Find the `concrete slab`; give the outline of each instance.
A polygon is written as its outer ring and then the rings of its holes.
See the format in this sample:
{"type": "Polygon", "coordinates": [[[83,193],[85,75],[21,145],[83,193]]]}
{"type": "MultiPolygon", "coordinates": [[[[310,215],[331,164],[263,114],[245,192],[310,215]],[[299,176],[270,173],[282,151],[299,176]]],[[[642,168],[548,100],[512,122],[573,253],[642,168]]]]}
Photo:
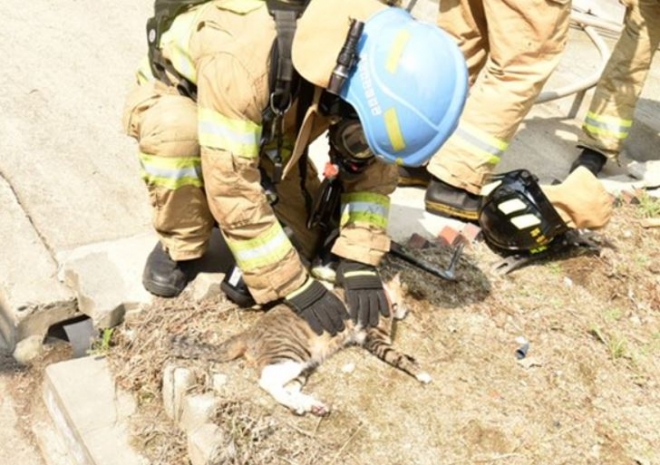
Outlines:
{"type": "Polygon", "coordinates": [[[90,317],[97,328],[106,328],[114,326],[122,321],[126,313],[139,309],[141,305],[151,302],[152,297],[141,284],[141,276],[146,258],[157,240],[155,233],[147,233],[124,239],[98,243],[80,247],[70,252],[64,252],[58,255],[58,259],[61,264],[60,277],[75,293],[80,312],[90,317]]]}
{"type": "Polygon", "coordinates": [[[0,282],[0,332],[7,344],[12,350],[22,341],[32,336],[43,338],[51,325],[78,315],[75,295],[57,279],[57,264],[16,197],[10,185],[0,176],[0,209],[4,218],[0,223],[0,235],[5,253],[0,254],[0,268],[2,275],[0,282]]]}
{"type": "Polygon", "coordinates": [[[0,53],[3,57],[3,72],[0,76],[0,108],[4,109],[0,123],[0,138],[3,150],[0,159],[0,173],[8,180],[47,247],[53,251],[69,250],[81,245],[131,236],[145,231],[149,225],[150,213],[145,190],[139,178],[135,144],[121,133],[121,113],[125,96],[134,78],[134,70],[146,51],[145,22],[152,9],[153,2],[114,1],[100,8],[96,3],[73,0],[58,1],[56,9],[49,0],[24,1],[4,0],[0,6],[0,53]]]}
{"type": "Polygon", "coordinates": [[[145,465],[149,462],[132,449],[129,443],[128,419],[135,410],[135,402],[129,394],[117,390],[106,362],[103,358],[86,357],[50,365],[46,368],[43,389],[43,398],[50,414],[66,443],[76,465],[145,465]]]}

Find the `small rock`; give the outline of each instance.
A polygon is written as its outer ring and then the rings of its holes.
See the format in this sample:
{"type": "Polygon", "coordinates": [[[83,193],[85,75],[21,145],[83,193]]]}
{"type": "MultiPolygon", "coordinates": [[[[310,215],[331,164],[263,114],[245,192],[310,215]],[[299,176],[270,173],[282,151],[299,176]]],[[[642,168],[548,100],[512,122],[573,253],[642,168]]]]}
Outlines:
{"type": "Polygon", "coordinates": [[[542,366],[542,363],[536,359],[532,357],[528,358],[526,358],[518,360],[517,363],[524,368],[528,369],[532,367],[538,367],[542,366]]]}
{"type": "Polygon", "coordinates": [[[341,369],[342,372],[348,374],[352,373],[355,370],[356,366],[354,363],[346,363],[341,369]]]}
{"type": "Polygon", "coordinates": [[[568,277],[564,277],[563,281],[565,286],[571,288],[573,285],[573,281],[568,277]]]}
{"type": "Polygon", "coordinates": [[[42,353],[44,336],[32,335],[18,342],[12,355],[17,362],[24,365],[28,364],[31,361],[36,358],[42,353]]]}

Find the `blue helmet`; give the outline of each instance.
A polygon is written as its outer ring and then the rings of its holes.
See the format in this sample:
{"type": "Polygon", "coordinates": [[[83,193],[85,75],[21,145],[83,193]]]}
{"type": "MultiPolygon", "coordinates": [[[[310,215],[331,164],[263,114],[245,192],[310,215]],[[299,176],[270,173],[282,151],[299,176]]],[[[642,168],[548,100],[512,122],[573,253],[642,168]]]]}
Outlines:
{"type": "Polygon", "coordinates": [[[340,91],[340,96],[354,107],[363,127],[368,145],[375,154],[386,162],[409,166],[420,166],[429,160],[450,136],[456,127],[467,96],[467,71],[463,54],[450,36],[435,25],[415,20],[406,10],[398,8],[387,8],[371,16],[365,23],[357,48],[359,59],[340,91]]]}

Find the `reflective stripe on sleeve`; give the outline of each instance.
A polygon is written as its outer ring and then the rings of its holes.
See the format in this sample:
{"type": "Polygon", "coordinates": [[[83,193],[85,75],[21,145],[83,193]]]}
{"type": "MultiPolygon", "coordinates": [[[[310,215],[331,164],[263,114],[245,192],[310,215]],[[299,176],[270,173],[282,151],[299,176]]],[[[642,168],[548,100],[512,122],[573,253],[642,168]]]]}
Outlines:
{"type": "Polygon", "coordinates": [[[149,185],[163,187],[172,190],[188,185],[198,187],[203,187],[203,182],[201,164],[200,158],[195,156],[191,157],[162,157],[140,153],[139,158],[142,169],[142,179],[149,185]]]}
{"type": "Polygon", "coordinates": [[[618,117],[599,115],[589,111],[583,124],[583,128],[587,133],[615,138],[620,140],[624,140],[628,137],[630,129],[632,125],[632,120],[618,118],[618,117]]]}
{"type": "Polygon", "coordinates": [[[200,145],[215,149],[226,150],[237,156],[244,158],[254,158],[258,157],[262,127],[254,122],[246,120],[231,119],[215,111],[205,108],[198,108],[199,127],[198,128],[200,145]]]}
{"type": "Polygon", "coordinates": [[[340,224],[343,227],[352,223],[361,222],[368,223],[379,228],[386,229],[388,222],[390,200],[388,196],[372,193],[366,193],[356,193],[344,194],[342,197],[342,212],[340,224]]]}
{"type": "Polygon", "coordinates": [[[275,223],[269,229],[253,239],[240,241],[228,239],[227,243],[235,258],[238,266],[244,272],[254,271],[259,268],[275,264],[285,257],[293,248],[291,243],[279,223],[275,223]]]}

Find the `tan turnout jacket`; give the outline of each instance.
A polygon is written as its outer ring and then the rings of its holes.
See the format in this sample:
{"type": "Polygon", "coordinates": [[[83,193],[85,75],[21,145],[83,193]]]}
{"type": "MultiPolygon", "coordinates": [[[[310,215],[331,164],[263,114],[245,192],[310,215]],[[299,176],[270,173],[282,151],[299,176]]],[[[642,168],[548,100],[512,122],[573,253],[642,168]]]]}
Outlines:
{"type": "MultiPolygon", "coordinates": [[[[262,0],[213,0],[180,15],[160,42],[163,54],[179,72],[198,86],[197,102],[179,95],[175,89],[154,80],[147,65],[140,68],[137,87],[128,97],[124,119],[125,131],[139,141],[140,161],[154,210],[154,225],[164,245],[175,260],[196,258],[204,254],[215,218],[242,272],[246,282],[257,302],[264,303],[283,297],[300,287],[307,280],[307,272],[296,249],[284,232],[281,222],[292,227],[304,255],[310,255],[318,241],[318,232],[305,229],[306,212],[297,163],[292,163],[285,180],[278,185],[279,203],[272,208],[261,188],[259,167],[270,170],[269,162],[260,150],[262,113],[269,101],[269,55],[276,35],[274,22],[262,0]]],[[[360,176],[343,185],[341,234],[332,251],[340,256],[376,265],[390,248],[386,232],[390,192],[396,187],[396,168],[376,161],[360,176]]],[[[348,17],[366,18],[382,6],[374,0],[313,0],[299,23],[294,48],[294,64],[304,78],[319,86],[328,78],[348,29],[348,17]],[[327,17],[335,17],[335,26],[330,35],[318,36],[328,24],[327,17]]],[[[300,144],[308,144],[326,130],[330,122],[316,114],[312,107],[304,124],[300,144]]],[[[294,110],[284,116],[287,123],[286,137],[290,151],[297,136],[293,131],[294,110]]],[[[314,196],[319,184],[316,172],[310,162],[306,185],[314,196]]]]}

